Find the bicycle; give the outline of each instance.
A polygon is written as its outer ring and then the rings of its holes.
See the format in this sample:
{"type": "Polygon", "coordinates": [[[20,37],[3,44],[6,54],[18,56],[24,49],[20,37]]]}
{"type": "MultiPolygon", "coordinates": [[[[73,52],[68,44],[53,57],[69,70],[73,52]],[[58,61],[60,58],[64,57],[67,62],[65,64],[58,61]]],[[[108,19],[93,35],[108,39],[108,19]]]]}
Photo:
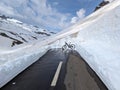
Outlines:
{"type": "Polygon", "coordinates": [[[66,41],[64,46],[63,44],[62,50],[69,50],[67,49],[74,50],[75,49],[75,45],[70,43],[68,44],[66,41]]]}

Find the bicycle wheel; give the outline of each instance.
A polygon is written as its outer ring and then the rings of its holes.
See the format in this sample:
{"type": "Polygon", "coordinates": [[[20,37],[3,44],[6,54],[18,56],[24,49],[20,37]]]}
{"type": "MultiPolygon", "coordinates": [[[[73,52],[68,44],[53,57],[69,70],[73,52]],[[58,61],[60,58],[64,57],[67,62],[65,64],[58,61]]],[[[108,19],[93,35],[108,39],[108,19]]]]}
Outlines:
{"type": "Polygon", "coordinates": [[[67,46],[65,45],[63,45],[62,50],[66,50],[67,48],[67,46]]]}
{"type": "Polygon", "coordinates": [[[73,44],[71,44],[71,49],[75,49],[75,45],[73,44]]]}

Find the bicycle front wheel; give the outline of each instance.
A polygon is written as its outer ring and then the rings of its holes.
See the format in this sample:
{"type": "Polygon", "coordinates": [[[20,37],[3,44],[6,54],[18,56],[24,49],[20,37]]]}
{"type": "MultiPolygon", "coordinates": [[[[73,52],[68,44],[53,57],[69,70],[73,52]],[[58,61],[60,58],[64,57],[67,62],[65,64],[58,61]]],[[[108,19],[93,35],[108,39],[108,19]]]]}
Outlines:
{"type": "Polygon", "coordinates": [[[63,45],[62,50],[66,50],[67,48],[67,46],[65,45],[63,45]]]}

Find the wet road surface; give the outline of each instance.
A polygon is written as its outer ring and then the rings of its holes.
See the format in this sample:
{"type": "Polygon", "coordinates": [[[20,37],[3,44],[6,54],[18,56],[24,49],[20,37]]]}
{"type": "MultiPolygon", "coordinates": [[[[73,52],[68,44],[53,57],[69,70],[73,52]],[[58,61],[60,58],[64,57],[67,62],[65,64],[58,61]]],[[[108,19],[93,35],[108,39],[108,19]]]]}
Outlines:
{"type": "Polygon", "coordinates": [[[37,61],[25,70],[22,72],[7,84],[3,87],[0,90],[107,90],[107,88],[105,86],[97,76],[84,61],[80,56],[78,53],[74,52],[67,54],[69,53],[64,52],[60,49],[53,49],[55,50],[50,50],[43,56],[37,61]],[[51,84],[55,75],[60,62],[62,61],[61,69],[60,70],[60,74],[59,74],[57,82],[55,86],[51,86],[51,84]]]}

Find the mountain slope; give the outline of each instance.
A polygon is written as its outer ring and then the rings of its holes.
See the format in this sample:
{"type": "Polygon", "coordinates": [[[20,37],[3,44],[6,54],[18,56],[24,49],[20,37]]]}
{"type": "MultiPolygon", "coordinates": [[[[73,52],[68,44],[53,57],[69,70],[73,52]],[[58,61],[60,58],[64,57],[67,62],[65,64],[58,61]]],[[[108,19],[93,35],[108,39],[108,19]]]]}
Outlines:
{"type": "Polygon", "coordinates": [[[39,40],[43,40],[47,37],[55,33],[53,32],[49,32],[43,29],[41,29],[36,26],[28,25],[21,22],[17,20],[13,19],[10,18],[3,15],[4,16],[0,16],[0,42],[2,42],[0,45],[0,47],[4,47],[3,46],[6,48],[14,47],[14,46],[26,43],[31,43],[38,40],[41,41],[39,40]]]}

